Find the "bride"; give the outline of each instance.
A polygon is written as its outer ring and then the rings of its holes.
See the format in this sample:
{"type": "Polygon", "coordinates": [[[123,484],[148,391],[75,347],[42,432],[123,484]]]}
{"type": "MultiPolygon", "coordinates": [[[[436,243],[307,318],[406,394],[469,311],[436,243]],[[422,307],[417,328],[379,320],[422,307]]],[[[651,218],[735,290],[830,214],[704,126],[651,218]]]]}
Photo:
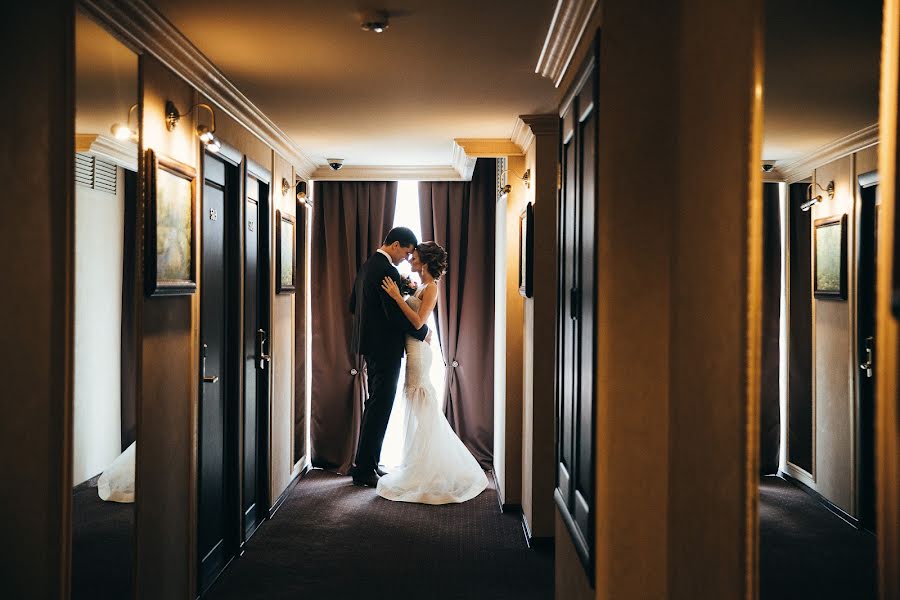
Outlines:
{"type": "MultiPolygon", "coordinates": [[[[488,485],[487,477],[476,460],[453,431],[444,415],[437,395],[429,377],[432,355],[428,343],[406,336],[406,367],[404,393],[408,407],[405,420],[402,463],[399,468],[379,479],[376,490],[379,495],[389,500],[430,504],[443,504],[467,501],[479,495],[488,485]]],[[[436,306],[438,295],[437,282],[446,270],[447,258],[445,250],[434,242],[423,242],[416,247],[410,261],[413,271],[420,275],[422,283],[414,295],[405,300],[395,282],[387,276],[381,286],[399,306],[408,320],[417,328],[426,322],[436,306]]]]}

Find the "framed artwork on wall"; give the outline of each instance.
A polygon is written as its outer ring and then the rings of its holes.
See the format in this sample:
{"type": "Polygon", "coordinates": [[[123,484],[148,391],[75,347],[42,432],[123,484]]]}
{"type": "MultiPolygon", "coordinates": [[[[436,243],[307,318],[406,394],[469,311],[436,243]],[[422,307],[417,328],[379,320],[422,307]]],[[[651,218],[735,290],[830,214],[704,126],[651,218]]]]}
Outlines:
{"type": "Polygon", "coordinates": [[[519,291],[522,296],[530,298],[533,296],[533,244],[533,205],[530,201],[526,206],[525,210],[520,214],[519,241],[520,260],[519,261],[519,291]]]}
{"type": "Polygon", "coordinates": [[[197,289],[196,277],[195,250],[196,241],[194,215],[196,206],[195,187],[196,172],[194,168],[169,158],[157,154],[151,149],[146,151],[147,195],[146,241],[145,254],[145,288],[148,296],[190,295],[197,289]]]}
{"type": "Polygon", "coordinates": [[[817,219],[814,223],[813,258],[814,264],[813,292],[815,298],[845,300],[847,296],[847,271],[846,248],[847,244],[846,215],[838,215],[821,219],[817,219]]]}
{"type": "Polygon", "coordinates": [[[276,210],[276,221],[278,225],[276,231],[276,292],[280,294],[285,293],[294,293],[296,289],[296,264],[295,260],[296,244],[296,223],[295,218],[276,210]]]}

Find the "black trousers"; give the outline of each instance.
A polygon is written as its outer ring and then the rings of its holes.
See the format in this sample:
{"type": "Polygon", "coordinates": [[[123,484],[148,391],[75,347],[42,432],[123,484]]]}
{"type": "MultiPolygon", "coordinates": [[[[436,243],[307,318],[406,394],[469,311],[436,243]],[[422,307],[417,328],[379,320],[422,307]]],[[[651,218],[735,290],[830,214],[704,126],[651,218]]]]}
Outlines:
{"type": "Polygon", "coordinates": [[[355,464],[355,468],[363,472],[374,470],[379,461],[381,449],[397,388],[402,356],[394,357],[364,356],[367,373],[368,397],[365,402],[355,464]]]}

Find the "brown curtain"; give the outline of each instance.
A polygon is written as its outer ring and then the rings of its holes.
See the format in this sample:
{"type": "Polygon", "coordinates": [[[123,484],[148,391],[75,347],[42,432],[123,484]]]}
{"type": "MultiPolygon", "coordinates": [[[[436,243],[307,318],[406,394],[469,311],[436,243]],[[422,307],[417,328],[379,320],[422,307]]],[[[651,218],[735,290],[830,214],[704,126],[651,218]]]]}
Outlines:
{"type": "Polygon", "coordinates": [[[423,240],[434,240],[448,251],[448,270],[441,282],[436,322],[442,351],[448,367],[444,392],[446,416],[454,430],[484,468],[491,468],[493,451],[493,372],[494,252],[496,159],[478,159],[471,182],[419,182],[419,195],[423,240]]]}
{"type": "Polygon", "coordinates": [[[312,462],[314,466],[346,473],[352,464],[358,436],[363,404],[366,396],[363,360],[350,351],[351,316],[348,310],[348,300],[356,273],[368,257],[377,249],[391,227],[396,206],[397,182],[316,182],[314,190],[311,267],[312,293],[312,397],[311,424],[312,462]]]}
{"type": "Polygon", "coordinates": [[[765,183],[763,190],[763,275],[762,338],[762,373],[760,407],[760,474],[777,474],[779,466],[780,428],[780,308],[782,267],[781,260],[781,220],[779,198],[779,183],[765,183]]]}

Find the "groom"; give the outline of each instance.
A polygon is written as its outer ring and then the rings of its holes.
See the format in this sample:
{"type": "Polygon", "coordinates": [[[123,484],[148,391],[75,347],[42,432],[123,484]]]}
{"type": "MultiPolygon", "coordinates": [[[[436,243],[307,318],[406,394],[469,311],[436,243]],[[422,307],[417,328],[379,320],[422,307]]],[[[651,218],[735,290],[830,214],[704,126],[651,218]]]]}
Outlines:
{"type": "Polygon", "coordinates": [[[396,227],[390,231],[379,249],[366,261],[357,274],[348,307],[353,315],[351,349],[354,353],[363,355],[367,372],[368,398],[365,403],[355,463],[350,472],[354,484],[374,487],[382,473],[377,466],[398,383],[401,361],[404,351],[406,334],[423,341],[429,335],[427,325],[415,330],[397,305],[381,287],[384,277],[389,277],[399,284],[400,276],[395,266],[410,257],[418,242],[412,231],[405,227],[396,227]]]}

